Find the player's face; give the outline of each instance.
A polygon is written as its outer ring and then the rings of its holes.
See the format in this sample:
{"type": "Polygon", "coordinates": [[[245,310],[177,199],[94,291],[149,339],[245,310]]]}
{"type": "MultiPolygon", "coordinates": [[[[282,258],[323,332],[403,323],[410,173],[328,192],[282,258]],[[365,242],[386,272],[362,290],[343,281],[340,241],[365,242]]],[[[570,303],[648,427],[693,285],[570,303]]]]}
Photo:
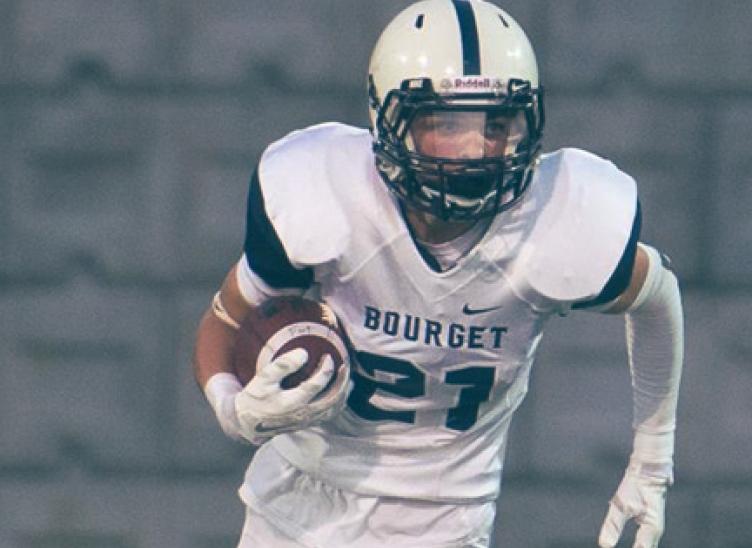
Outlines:
{"type": "Polygon", "coordinates": [[[430,110],[417,114],[410,127],[410,131],[415,152],[434,158],[454,160],[477,160],[501,157],[516,138],[516,122],[514,117],[504,111],[476,111],[430,110]]]}

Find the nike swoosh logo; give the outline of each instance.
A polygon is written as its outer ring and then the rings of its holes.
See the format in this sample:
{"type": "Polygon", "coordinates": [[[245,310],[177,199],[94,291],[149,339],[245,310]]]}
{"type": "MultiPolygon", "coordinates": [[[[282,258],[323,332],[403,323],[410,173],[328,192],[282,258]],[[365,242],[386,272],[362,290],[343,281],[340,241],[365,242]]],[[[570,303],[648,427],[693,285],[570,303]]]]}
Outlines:
{"type": "Polygon", "coordinates": [[[473,315],[480,314],[492,311],[501,308],[501,305],[492,307],[476,309],[470,308],[469,304],[465,304],[462,310],[463,313],[467,315],[473,315]]]}

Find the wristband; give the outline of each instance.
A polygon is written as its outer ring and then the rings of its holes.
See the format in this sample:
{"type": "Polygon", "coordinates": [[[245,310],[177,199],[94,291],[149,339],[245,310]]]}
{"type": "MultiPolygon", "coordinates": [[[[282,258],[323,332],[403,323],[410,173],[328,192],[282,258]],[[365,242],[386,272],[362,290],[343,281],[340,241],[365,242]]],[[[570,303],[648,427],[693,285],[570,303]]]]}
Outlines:
{"type": "Polygon", "coordinates": [[[214,411],[219,423],[224,433],[233,439],[240,441],[244,439],[241,434],[240,427],[235,409],[235,397],[242,390],[242,386],[238,379],[233,374],[226,372],[222,372],[214,375],[209,379],[204,388],[204,393],[210,405],[214,411]]]}

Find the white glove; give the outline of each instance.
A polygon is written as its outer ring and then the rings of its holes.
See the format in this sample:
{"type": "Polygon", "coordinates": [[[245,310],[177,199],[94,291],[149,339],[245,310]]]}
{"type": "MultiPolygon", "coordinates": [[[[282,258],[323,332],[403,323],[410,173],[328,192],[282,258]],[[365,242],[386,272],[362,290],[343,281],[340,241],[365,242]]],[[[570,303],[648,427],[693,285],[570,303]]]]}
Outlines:
{"type": "Polygon", "coordinates": [[[332,376],[334,367],[331,357],[324,355],[319,371],[296,387],[286,390],[281,388],[280,383],[283,378],[302,367],[307,362],[307,353],[302,349],[296,349],[281,356],[266,366],[243,388],[237,378],[232,373],[219,373],[212,376],[203,389],[224,433],[233,439],[259,445],[278,433],[300,429],[332,418],[343,409],[351,386],[349,364],[345,363],[340,369],[332,386],[322,393],[332,376]]]}
{"type": "Polygon", "coordinates": [[[294,388],[284,390],[280,385],[281,380],[300,369],[308,361],[307,351],[299,348],[286,353],[261,368],[241,392],[234,397],[234,406],[241,435],[252,443],[259,444],[280,433],[301,429],[330,419],[339,413],[345,405],[350,386],[349,375],[349,364],[345,363],[338,371],[333,385],[323,393],[334,372],[334,364],[331,356],[325,355],[322,359],[318,371],[294,388]]]}
{"type": "Polygon", "coordinates": [[[633,548],[657,548],[664,529],[664,514],[666,491],[672,480],[660,474],[651,475],[640,463],[630,463],[616,492],[609,505],[609,509],[601,529],[598,541],[600,548],[611,548],[616,546],[627,520],[634,519],[639,526],[635,538],[633,548]]]}

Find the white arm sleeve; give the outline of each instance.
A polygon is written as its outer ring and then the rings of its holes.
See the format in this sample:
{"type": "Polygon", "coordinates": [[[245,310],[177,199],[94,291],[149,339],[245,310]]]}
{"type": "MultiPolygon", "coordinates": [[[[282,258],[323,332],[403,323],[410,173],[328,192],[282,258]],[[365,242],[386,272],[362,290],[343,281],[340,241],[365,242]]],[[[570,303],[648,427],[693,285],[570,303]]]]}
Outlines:
{"type": "Polygon", "coordinates": [[[243,254],[238,262],[236,272],[236,278],[241,294],[248,304],[254,306],[271,297],[286,295],[303,295],[304,289],[295,288],[277,289],[270,286],[259,276],[251,270],[245,254],[243,254]]]}
{"type": "Polygon", "coordinates": [[[640,244],[649,256],[648,272],[644,285],[626,315],[626,338],[633,389],[633,423],[635,434],[632,458],[657,474],[671,480],[677,403],[683,359],[683,317],[680,293],[677,280],[673,273],[664,266],[661,255],[653,248],[640,244]]]}

